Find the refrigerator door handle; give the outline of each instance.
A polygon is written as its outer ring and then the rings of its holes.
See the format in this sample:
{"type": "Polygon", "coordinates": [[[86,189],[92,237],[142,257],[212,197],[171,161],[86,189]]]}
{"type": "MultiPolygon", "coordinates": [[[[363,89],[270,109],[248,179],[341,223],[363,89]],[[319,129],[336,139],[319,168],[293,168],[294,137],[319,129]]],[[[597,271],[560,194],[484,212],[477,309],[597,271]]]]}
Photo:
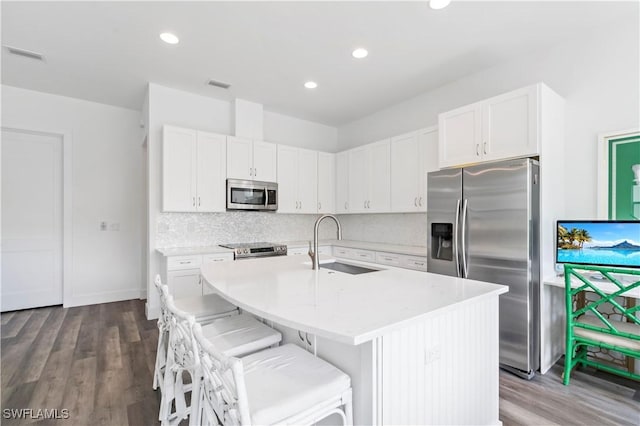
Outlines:
{"type": "Polygon", "coordinates": [[[466,257],[467,257],[466,248],[466,238],[467,212],[468,201],[469,200],[465,199],[463,205],[462,214],[461,239],[460,237],[462,253],[463,278],[468,278],[468,273],[466,257]]]}
{"type": "Polygon", "coordinates": [[[458,228],[460,220],[460,214],[461,200],[458,198],[456,208],[456,214],[454,224],[454,233],[453,238],[454,246],[454,256],[456,263],[456,270],[457,278],[461,276],[458,246],[458,228]]]}

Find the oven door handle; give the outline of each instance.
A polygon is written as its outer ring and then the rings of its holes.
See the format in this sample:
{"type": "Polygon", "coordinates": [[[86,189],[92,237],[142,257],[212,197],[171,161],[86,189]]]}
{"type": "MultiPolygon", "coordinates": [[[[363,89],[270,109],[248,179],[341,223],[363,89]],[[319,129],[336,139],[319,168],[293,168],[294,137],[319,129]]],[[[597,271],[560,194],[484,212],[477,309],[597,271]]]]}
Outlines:
{"type": "Polygon", "coordinates": [[[265,196],[264,194],[265,198],[264,207],[267,208],[268,206],[268,191],[267,187],[264,188],[265,196]]]}

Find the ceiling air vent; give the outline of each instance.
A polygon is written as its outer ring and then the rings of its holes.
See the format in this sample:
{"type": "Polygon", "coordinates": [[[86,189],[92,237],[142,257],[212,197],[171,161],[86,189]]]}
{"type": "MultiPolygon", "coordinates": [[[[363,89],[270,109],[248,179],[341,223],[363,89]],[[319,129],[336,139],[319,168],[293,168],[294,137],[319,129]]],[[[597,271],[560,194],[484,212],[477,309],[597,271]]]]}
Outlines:
{"type": "Polygon", "coordinates": [[[44,61],[44,56],[40,53],[23,49],[9,46],[5,45],[4,47],[8,50],[9,53],[16,55],[25,57],[42,61],[44,61]]]}
{"type": "Polygon", "coordinates": [[[228,89],[231,85],[227,83],[222,82],[211,79],[209,81],[208,79],[207,85],[208,85],[224,89],[228,89]]]}

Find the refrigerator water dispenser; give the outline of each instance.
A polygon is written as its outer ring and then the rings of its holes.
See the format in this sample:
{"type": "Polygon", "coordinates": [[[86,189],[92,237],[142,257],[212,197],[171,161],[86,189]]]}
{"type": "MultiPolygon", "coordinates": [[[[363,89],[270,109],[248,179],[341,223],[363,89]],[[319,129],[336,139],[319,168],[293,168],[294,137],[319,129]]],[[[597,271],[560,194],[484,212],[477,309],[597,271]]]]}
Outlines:
{"type": "Polygon", "coordinates": [[[431,251],[432,258],[442,260],[453,261],[453,224],[449,223],[431,223],[431,235],[433,247],[431,251]]]}

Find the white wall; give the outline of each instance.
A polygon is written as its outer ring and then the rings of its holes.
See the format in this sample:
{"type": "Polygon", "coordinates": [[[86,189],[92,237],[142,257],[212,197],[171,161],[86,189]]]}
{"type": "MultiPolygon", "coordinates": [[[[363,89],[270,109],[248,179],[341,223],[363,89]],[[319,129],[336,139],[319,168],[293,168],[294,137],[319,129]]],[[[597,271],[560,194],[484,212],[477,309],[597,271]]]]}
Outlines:
{"type": "Polygon", "coordinates": [[[141,112],[76,99],[26,90],[2,85],[2,125],[8,127],[69,135],[72,143],[72,170],[71,273],[64,277],[65,297],[65,307],[137,298],[141,295],[141,250],[142,242],[141,223],[142,207],[140,201],[143,196],[140,168],[142,159],[142,134],[139,124],[141,112]],[[120,231],[100,231],[101,221],[119,224],[120,231]]]}
{"type": "Polygon", "coordinates": [[[594,30],[590,39],[577,40],[557,46],[549,50],[537,52],[474,74],[432,91],[420,95],[338,128],[338,147],[342,150],[419,128],[437,124],[437,114],[467,104],[540,81],[544,82],[566,99],[566,158],[570,161],[565,188],[567,217],[596,217],[597,133],[640,127],[640,89],[640,26],[636,24],[594,30]]]}
{"type": "Polygon", "coordinates": [[[271,142],[328,152],[337,152],[337,128],[292,117],[264,110],[264,140],[271,142]]]}

